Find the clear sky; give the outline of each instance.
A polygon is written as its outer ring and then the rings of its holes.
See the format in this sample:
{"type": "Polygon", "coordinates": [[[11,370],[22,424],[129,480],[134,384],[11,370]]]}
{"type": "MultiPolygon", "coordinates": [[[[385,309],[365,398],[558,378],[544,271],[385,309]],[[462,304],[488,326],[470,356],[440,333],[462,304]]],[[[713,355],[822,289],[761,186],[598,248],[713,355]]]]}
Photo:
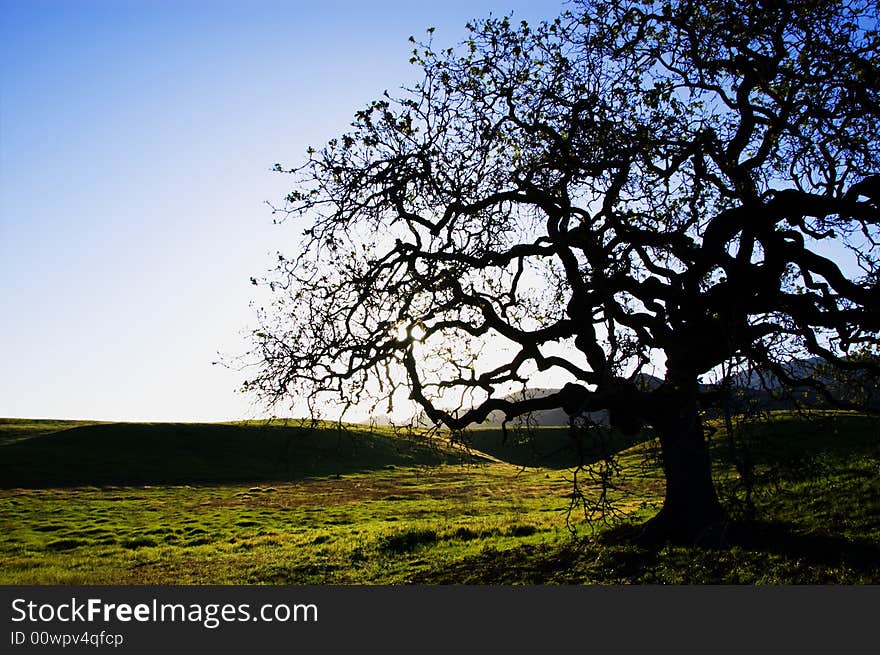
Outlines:
{"type": "Polygon", "coordinates": [[[468,19],[508,13],[531,21],[556,15],[562,5],[534,0],[445,0],[439,3],[319,1],[65,0],[0,0],[0,397],[1,417],[72,418],[115,420],[232,420],[262,415],[237,389],[244,376],[212,364],[219,352],[233,354],[246,348],[243,333],[252,323],[250,276],[263,274],[294,233],[274,225],[266,201],[279,201],[288,190],[289,178],[269,171],[274,162],[296,165],[306,149],[345,131],[354,112],[383,92],[419,78],[409,61],[409,37],[434,26],[437,45],[453,45],[463,38],[468,19]]]}

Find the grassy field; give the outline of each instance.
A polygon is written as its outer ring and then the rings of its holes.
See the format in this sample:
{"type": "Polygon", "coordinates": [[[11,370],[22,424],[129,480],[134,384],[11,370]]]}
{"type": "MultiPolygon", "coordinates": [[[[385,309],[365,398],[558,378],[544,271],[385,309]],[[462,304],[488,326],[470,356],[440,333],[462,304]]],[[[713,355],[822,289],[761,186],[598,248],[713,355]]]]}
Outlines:
{"type": "MultiPolygon", "coordinates": [[[[0,584],[327,584],[838,583],[879,583],[880,579],[880,440],[876,421],[855,415],[830,414],[809,422],[782,413],[750,435],[759,479],[754,495],[759,521],[734,529],[723,548],[639,547],[620,539],[624,528],[579,522],[577,512],[570,513],[574,456],[564,430],[547,428],[503,442],[496,430],[475,431],[469,436],[470,456],[444,442],[399,438],[388,431],[265,424],[100,424],[0,419],[0,584]]],[[[663,479],[652,457],[653,444],[619,441],[613,445],[622,449],[617,501],[632,521],[650,517],[662,495],[663,479]]],[[[733,489],[738,478],[727,460],[726,436],[721,428],[712,438],[718,461],[716,473],[723,489],[733,489]]]]}

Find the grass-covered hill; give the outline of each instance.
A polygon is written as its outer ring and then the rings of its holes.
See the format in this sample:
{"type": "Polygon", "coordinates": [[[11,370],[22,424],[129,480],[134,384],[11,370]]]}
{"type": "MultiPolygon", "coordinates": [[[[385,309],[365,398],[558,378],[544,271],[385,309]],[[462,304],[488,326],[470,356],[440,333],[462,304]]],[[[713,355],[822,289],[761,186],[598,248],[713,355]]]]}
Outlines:
{"type": "MultiPolygon", "coordinates": [[[[539,428],[530,435],[512,432],[504,443],[499,430],[476,430],[467,435],[472,458],[443,441],[404,439],[386,429],[316,427],[267,424],[133,424],[0,420],[0,584],[384,584],[811,583],[880,584],[880,429],[876,418],[829,411],[811,417],[781,412],[747,431],[733,451],[723,424],[715,423],[711,439],[718,485],[733,514],[742,519],[742,477],[734,465],[748,444],[755,520],[733,524],[723,543],[700,547],[640,546],[630,529],[655,513],[663,496],[663,478],[652,440],[634,443],[618,438],[605,446],[620,452],[610,497],[624,518],[623,524],[586,523],[573,500],[573,454],[564,429],[539,428]]],[[[588,473],[577,474],[590,494],[588,473]]]]}
{"type": "Polygon", "coordinates": [[[339,428],[330,423],[313,427],[303,422],[246,422],[223,424],[177,423],[102,423],[83,421],[0,419],[0,487],[63,487],[97,485],[146,485],[295,480],[310,476],[322,476],[373,470],[389,466],[432,465],[460,460],[463,453],[450,449],[443,442],[401,437],[384,428],[372,429],[355,425],[339,428]]]}
{"type": "Polygon", "coordinates": [[[587,437],[576,447],[566,427],[539,426],[527,429],[509,428],[506,437],[498,427],[476,427],[453,441],[442,438],[423,438],[384,426],[317,424],[300,421],[251,421],[232,423],[120,423],[0,418],[0,488],[30,487],[41,488],[98,485],[142,485],[282,481],[374,470],[389,466],[428,466],[493,458],[512,465],[563,470],[594,460],[608,450],[619,451],[643,440],[644,436],[624,437],[616,433],[605,443],[587,437]]]}

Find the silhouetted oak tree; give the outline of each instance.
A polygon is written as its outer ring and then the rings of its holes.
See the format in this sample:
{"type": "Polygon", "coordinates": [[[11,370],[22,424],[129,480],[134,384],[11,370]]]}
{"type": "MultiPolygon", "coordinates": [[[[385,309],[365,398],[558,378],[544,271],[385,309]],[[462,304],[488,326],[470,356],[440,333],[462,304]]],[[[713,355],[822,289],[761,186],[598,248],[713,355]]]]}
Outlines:
{"type": "Polygon", "coordinates": [[[630,434],[647,424],[659,435],[666,478],[665,503],[649,527],[671,539],[693,539],[725,517],[713,484],[701,416],[702,376],[736,360],[770,373],[785,386],[803,387],[845,404],[823,381],[786,365],[794,358],[818,357],[854,376],[876,374],[880,300],[878,249],[880,210],[880,56],[877,3],[812,0],[665,0],[654,2],[583,0],[551,22],[535,26],[495,17],[469,25],[469,37],[459,48],[442,50],[415,40],[412,61],[423,70],[422,82],[397,94],[387,94],[356,115],[351,131],[310,154],[306,163],[291,170],[296,188],[276,212],[302,220],[305,233],[296,256],[279,255],[277,272],[265,281],[275,293],[254,337],[260,367],[246,385],[270,401],[332,392],[347,403],[389,398],[402,385],[431,421],[459,430],[498,410],[512,418],[538,409],[563,408],[570,413],[607,409],[612,424],[630,434]],[[531,371],[557,369],[571,381],[552,395],[515,401],[506,396],[510,384],[526,384],[531,371]],[[662,384],[645,385],[643,372],[661,372],[662,384]]]}

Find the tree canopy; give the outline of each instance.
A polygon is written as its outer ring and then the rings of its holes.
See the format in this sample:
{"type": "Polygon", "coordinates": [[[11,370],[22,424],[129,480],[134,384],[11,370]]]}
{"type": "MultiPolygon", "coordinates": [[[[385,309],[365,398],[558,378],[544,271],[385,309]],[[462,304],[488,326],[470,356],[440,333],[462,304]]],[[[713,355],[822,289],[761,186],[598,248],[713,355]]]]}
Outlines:
{"type": "Polygon", "coordinates": [[[378,99],[356,114],[350,131],[309,153],[305,163],[290,169],[295,187],[277,213],[303,222],[298,252],[279,255],[276,271],[263,281],[275,292],[253,337],[258,367],[245,386],[272,402],[331,393],[346,403],[389,399],[402,387],[432,421],[456,430],[481,421],[495,410],[511,418],[535,410],[562,407],[570,414],[608,409],[612,424],[630,433],[650,424],[659,435],[667,479],[666,501],[657,521],[667,533],[690,537],[724,517],[713,488],[700,415],[705,374],[740,367],[769,372],[786,387],[805,387],[845,407],[870,396],[880,340],[880,160],[880,45],[877,3],[819,0],[739,2],[735,0],[578,0],[552,21],[533,26],[504,16],[471,23],[465,43],[446,50],[414,39],[412,61],[423,73],[418,84],[378,99]],[[511,385],[527,385],[534,372],[557,370],[568,382],[553,394],[516,400],[507,395],[511,385]],[[859,393],[848,394],[790,363],[811,356],[845,372],[859,393]],[[661,377],[657,384],[645,384],[647,372],[661,377]]]}

